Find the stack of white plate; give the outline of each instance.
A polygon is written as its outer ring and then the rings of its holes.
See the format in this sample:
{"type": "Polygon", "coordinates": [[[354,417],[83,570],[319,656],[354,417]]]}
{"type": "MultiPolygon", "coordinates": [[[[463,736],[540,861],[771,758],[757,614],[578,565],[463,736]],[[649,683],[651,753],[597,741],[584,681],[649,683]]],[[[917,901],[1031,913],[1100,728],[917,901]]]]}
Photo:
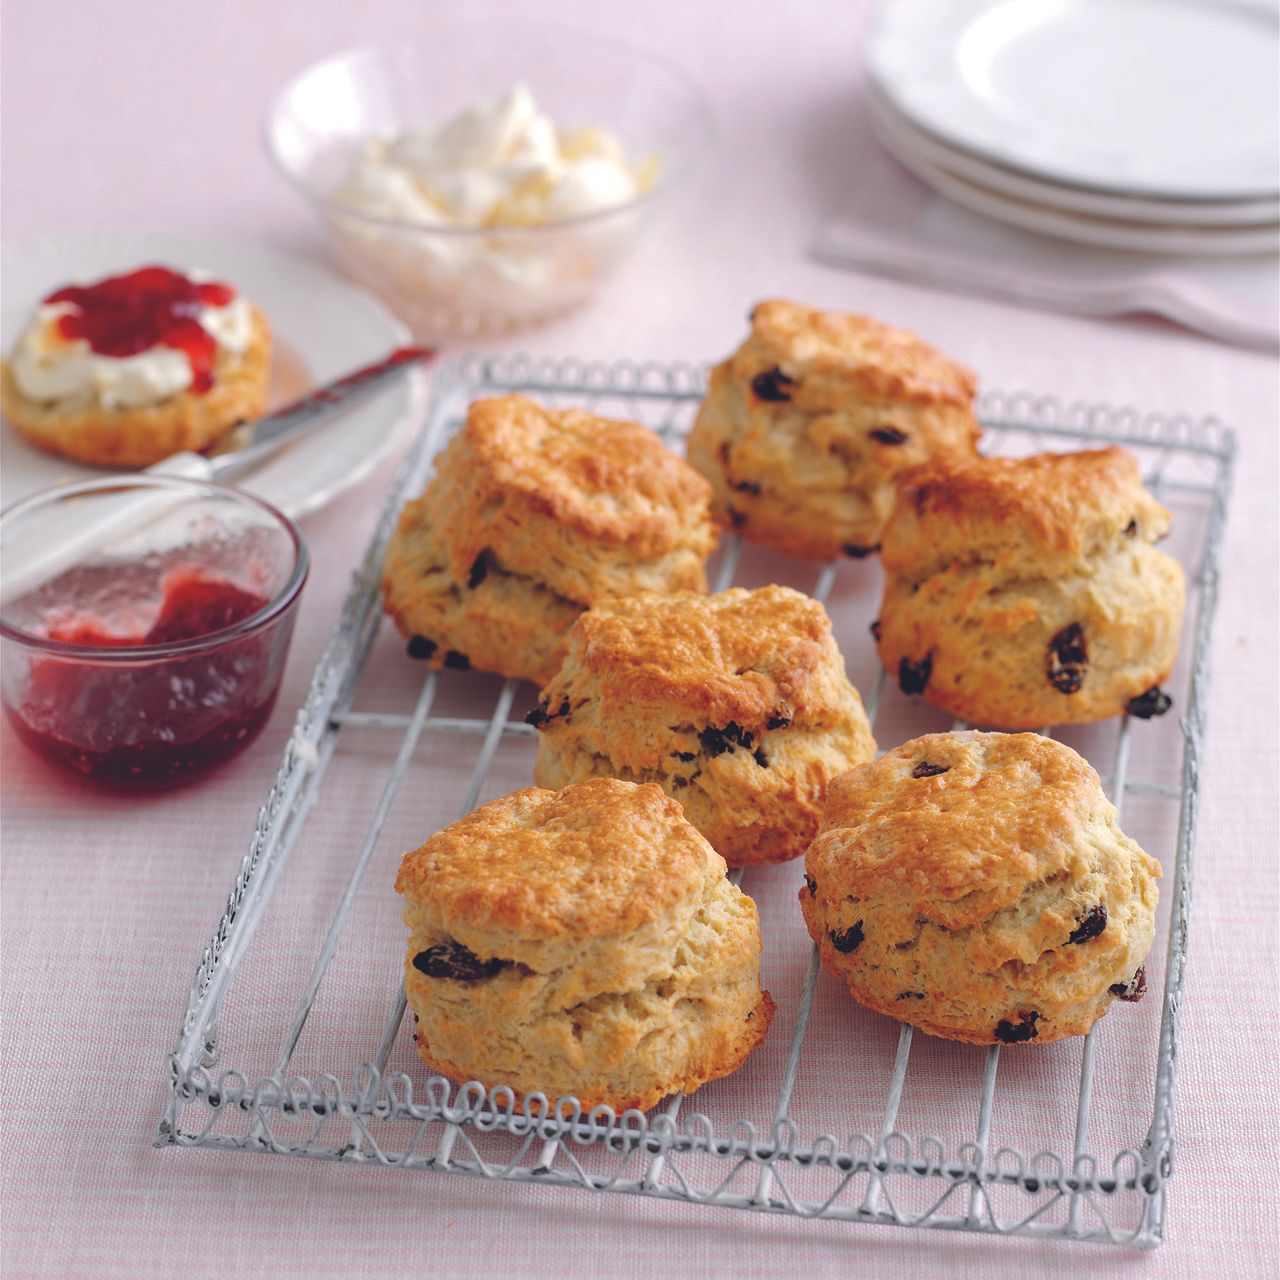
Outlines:
{"type": "Polygon", "coordinates": [[[1280,252],[1280,23],[1272,0],[882,0],[870,47],[871,100],[882,145],[923,181],[957,203],[1012,225],[1099,247],[1179,254],[1260,254],[1280,252]]]}

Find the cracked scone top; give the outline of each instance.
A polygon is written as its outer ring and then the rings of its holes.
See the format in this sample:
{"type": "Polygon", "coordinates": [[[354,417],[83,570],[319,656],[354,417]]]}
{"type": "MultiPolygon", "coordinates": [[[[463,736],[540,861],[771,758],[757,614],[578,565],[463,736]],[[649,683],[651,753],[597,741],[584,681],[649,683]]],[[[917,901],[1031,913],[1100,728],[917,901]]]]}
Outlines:
{"type": "Polygon", "coordinates": [[[977,382],[972,372],[937,352],[912,334],[864,316],[827,312],[785,301],[761,301],[751,313],[751,334],[735,354],[712,370],[709,389],[687,443],[690,462],[713,483],[715,515],[751,540],[806,558],[859,557],[875,552],[892,505],[895,479],[904,470],[946,449],[972,455],[978,429],[971,409],[977,382]]]}
{"type": "Polygon", "coordinates": [[[1170,529],[1170,513],[1143,490],[1137,462],[1125,449],[1110,449],[1014,458],[937,459],[905,475],[884,538],[885,587],[878,625],[878,650],[885,666],[907,693],[920,693],[953,715],[1008,730],[1093,721],[1131,710],[1142,717],[1157,714],[1170,705],[1157,686],[1169,676],[1176,658],[1184,600],[1183,572],[1176,561],[1152,545],[1170,529]]]}
{"type": "Polygon", "coordinates": [[[615,601],[589,610],[573,625],[566,662],[542,693],[538,708],[528,718],[540,729],[535,778],[540,786],[559,787],[597,775],[656,783],[682,804],[687,817],[730,864],[740,865],[799,857],[816,832],[828,780],[874,754],[875,746],[858,693],[850,684],[823,605],[793,589],[774,585],[752,591],[737,588],[706,597],[689,593],[615,601]]]}
{"type": "Polygon", "coordinates": [[[707,483],[648,429],[636,423],[602,418],[578,409],[550,410],[523,396],[513,395],[473,402],[464,425],[438,457],[435,474],[423,496],[407,504],[388,549],[383,572],[384,605],[410,643],[410,654],[438,665],[469,666],[542,682],[558,668],[569,627],[584,609],[598,601],[645,591],[706,590],[704,566],[716,543],[707,483]]]}
{"type": "Polygon", "coordinates": [[[859,1003],[936,1035],[977,1044],[1043,1042],[1085,1033],[1115,1000],[1138,1000],[1146,986],[1142,965],[1153,939],[1159,865],[1121,831],[1094,769],[1067,746],[1039,735],[969,732],[922,736],[833,781],[821,830],[806,856],[806,885],[799,898],[809,932],[819,946],[824,967],[844,980],[859,1003]]]}
{"type": "Polygon", "coordinates": [[[586,1106],[646,1109],[672,1092],[690,1091],[735,1069],[766,1033],[774,1005],[759,984],[760,937],[755,903],[728,880],[724,862],[658,787],[598,778],[557,792],[529,788],[484,805],[405,855],[396,883],[410,930],[404,981],[423,1062],[456,1080],[510,1085],[518,1094],[574,1095],[586,1106]]]}

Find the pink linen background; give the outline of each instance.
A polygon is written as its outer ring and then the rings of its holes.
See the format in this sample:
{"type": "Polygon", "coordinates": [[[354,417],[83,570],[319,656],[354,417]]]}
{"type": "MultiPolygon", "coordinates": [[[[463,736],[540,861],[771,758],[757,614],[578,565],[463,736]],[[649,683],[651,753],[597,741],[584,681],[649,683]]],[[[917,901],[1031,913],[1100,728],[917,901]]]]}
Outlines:
{"type": "MultiPolygon", "coordinates": [[[[3,1177],[0,1259],[5,1276],[493,1275],[590,1276],[828,1274],[1022,1276],[1252,1277],[1273,1274],[1277,1212],[1276,875],[1277,394],[1274,360],[1200,339],[1156,321],[1097,323],[931,291],[814,264],[804,252],[819,223],[857,177],[870,140],[851,126],[865,5],[776,7],[756,1],[619,6],[565,1],[555,15],[656,47],[698,74],[712,95],[722,126],[718,150],[596,307],[509,342],[514,349],[600,358],[712,359],[737,341],[750,302],[772,294],[873,313],[913,328],[980,371],[985,385],[1221,417],[1239,430],[1241,454],[1225,545],[1180,1071],[1177,1160],[1165,1246],[1152,1255],[791,1221],[452,1179],[206,1152],[152,1151],[149,1140],[164,1101],[163,1056],[174,1039],[198,951],[208,937],[309,675],[390,478],[388,468],[304,524],[316,560],[280,709],[258,744],[217,776],[187,791],[144,801],[119,800],[64,785],[3,731],[3,1177]]],[[[318,55],[429,21],[442,5],[226,2],[218,5],[129,0],[108,7],[48,0],[5,6],[2,78],[3,236],[106,230],[247,236],[310,253],[319,246],[305,213],[271,172],[257,141],[262,106],[279,81],[318,55]]],[[[542,6],[512,3],[487,9],[536,16],[542,6]]]]}

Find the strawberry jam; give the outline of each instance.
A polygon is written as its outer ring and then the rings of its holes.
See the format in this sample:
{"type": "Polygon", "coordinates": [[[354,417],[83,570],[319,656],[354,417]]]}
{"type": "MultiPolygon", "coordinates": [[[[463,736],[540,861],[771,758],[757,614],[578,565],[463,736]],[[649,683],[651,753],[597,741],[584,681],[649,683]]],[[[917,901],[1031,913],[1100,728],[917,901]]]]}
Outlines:
{"type": "Polygon", "coordinates": [[[218,341],[199,322],[202,308],[226,307],[236,298],[235,290],[223,283],[194,281],[163,266],[148,266],[128,274],[105,279],[88,286],[71,285],[58,290],[44,299],[45,304],[68,304],[76,309],[57,318],[58,333],[68,340],[83,339],[96,354],[122,359],[161,346],[183,351],[191,367],[193,392],[203,394],[213,386],[218,341]]]}
{"type": "Polygon", "coordinates": [[[33,663],[22,698],[5,706],[18,733],[27,744],[48,759],[110,786],[155,790],[176,785],[234,754],[258,734],[274,707],[292,619],[216,644],[216,636],[264,609],[268,600],[203,570],[182,567],[166,576],[162,604],[152,624],[141,634],[121,635],[91,617],[75,618],[50,629],[50,638],[69,646],[116,649],[128,646],[172,644],[212,636],[215,642],[195,653],[148,657],[140,652],[136,661],[73,655],[40,657],[33,663]]]}

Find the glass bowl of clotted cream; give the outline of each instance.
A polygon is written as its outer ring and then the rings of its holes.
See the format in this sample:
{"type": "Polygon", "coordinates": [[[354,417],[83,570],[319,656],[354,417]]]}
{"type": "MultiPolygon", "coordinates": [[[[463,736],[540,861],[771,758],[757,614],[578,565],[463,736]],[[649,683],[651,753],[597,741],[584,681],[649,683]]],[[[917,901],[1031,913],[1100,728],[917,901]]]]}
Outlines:
{"type": "Polygon", "coordinates": [[[336,55],[305,70],[282,89],[268,110],[265,141],[276,166],[316,211],[345,270],[382,297],[422,337],[494,333],[542,321],[587,301],[635,243],[664,195],[691,171],[712,140],[713,117],[705,96],[685,75],[659,59],[622,45],[548,24],[532,29],[461,22],[437,24],[422,36],[336,55]]]}

